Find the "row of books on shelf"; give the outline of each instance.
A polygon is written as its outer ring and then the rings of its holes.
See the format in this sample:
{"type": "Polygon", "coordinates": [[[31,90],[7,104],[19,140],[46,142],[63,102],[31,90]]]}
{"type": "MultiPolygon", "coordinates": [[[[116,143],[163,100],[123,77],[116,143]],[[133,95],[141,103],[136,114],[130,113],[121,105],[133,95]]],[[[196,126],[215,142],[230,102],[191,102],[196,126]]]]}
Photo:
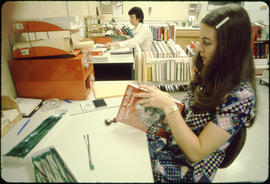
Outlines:
{"type": "Polygon", "coordinates": [[[252,39],[253,43],[254,41],[269,40],[269,30],[268,26],[258,23],[253,23],[252,26],[252,39]]]}
{"type": "Polygon", "coordinates": [[[269,58],[269,41],[255,41],[257,42],[253,42],[252,45],[253,53],[253,57],[256,59],[269,58]]]}
{"type": "Polygon", "coordinates": [[[156,40],[166,40],[166,41],[170,39],[174,39],[175,33],[175,25],[173,24],[164,24],[162,25],[149,25],[149,27],[153,35],[153,39],[156,40]]]}
{"type": "Polygon", "coordinates": [[[183,50],[179,44],[175,44],[173,40],[171,39],[167,40],[169,41],[160,40],[162,41],[153,40],[152,43],[151,50],[154,56],[154,57],[159,58],[174,58],[187,57],[187,55],[184,50],[183,50]]]}
{"type": "Polygon", "coordinates": [[[161,59],[163,60],[157,60],[154,56],[152,51],[144,51],[143,54],[143,60],[142,65],[143,63],[142,71],[143,69],[142,77],[143,75],[142,80],[145,81],[155,81],[159,82],[162,81],[189,81],[191,78],[191,70],[192,58],[186,57],[174,59],[166,58],[161,59]]]}
{"type": "Polygon", "coordinates": [[[265,25],[257,22],[252,24],[252,47],[253,57],[256,59],[269,58],[269,27],[265,25]]]}

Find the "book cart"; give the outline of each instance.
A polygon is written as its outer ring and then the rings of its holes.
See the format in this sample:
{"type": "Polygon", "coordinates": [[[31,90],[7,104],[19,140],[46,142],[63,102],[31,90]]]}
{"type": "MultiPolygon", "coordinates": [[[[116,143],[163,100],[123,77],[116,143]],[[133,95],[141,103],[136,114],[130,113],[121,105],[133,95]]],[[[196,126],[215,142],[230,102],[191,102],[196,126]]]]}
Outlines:
{"type": "Polygon", "coordinates": [[[146,70],[143,76],[146,76],[143,80],[142,82],[149,85],[153,85],[159,88],[164,91],[171,92],[182,91],[186,91],[191,78],[191,66],[192,62],[191,58],[186,57],[188,58],[155,58],[147,60],[146,65],[146,70]],[[161,71],[165,68],[164,65],[175,65],[170,68],[170,72],[163,72],[161,71]],[[156,68],[153,70],[158,70],[161,72],[154,72],[155,74],[147,67],[156,68]],[[149,75],[152,75],[152,80],[147,80],[147,79],[149,75]],[[168,75],[170,76],[163,76],[165,75],[169,74],[168,75]]]}
{"type": "MultiPolygon", "coordinates": [[[[153,85],[159,88],[164,91],[170,92],[181,91],[186,91],[191,77],[191,70],[192,60],[190,56],[184,55],[176,57],[157,57],[149,56],[150,53],[143,52],[142,57],[142,82],[149,85],[153,85]]],[[[176,23],[165,22],[167,23],[147,23],[153,35],[153,38],[155,42],[165,41],[166,42],[171,39],[174,43],[176,40],[176,23]]],[[[167,51],[160,51],[164,53],[167,51]]],[[[185,52],[183,50],[181,52],[185,52]]]]}
{"type": "Polygon", "coordinates": [[[172,92],[179,91],[186,91],[188,85],[191,78],[192,58],[187,56],[181,48],[181,54],[176,57],[154,57],[153,51],[144,51],[142,55],[142,82],[149,85],[153,85],[159,88],[164,91],[172,92]]]}
{"type": "Polygon", "coordinates": [[[12,24],[12,31],[16,34],[20,34],[35,35],[35,36],[43,34],[43,39],[32,40],[29,38],[28,42],[23,42],[27,44],[19,48],[18,44],[15,40],[13,51],[13,59],[9,61],[10,70],[13,78],[17,93],[19,97],[46,99],[52,98],[65,99],[86,99],[89,94],[93,84],[94,78],[94,71],[93,64],[88,64],[83,55],[79,50],[73,50],[72,40],[70,38],[57,37],[59,38],[49,38],[48,33],[62,31],[69,31],[71,30],[66,30],[56,25],[42,21],[17,21],[12,24]],[[36,41],[40,43],[35,45],[36,41]],[[68,49],[65,49],[67,45],[68,49]]]}

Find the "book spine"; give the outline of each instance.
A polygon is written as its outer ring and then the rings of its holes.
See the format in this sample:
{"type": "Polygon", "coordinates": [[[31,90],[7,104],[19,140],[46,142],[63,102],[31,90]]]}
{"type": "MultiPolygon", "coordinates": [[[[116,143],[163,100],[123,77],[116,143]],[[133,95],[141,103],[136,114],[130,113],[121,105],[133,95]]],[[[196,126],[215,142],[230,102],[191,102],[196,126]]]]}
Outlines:
{"type": "Polygon", "coordinates": [[[259,45],[260,45],[260,58],[264,58],[265,56],[265,45],[262,41],[259,45]]]}
{"type": "Polygon", "coordinates": [[[147,69],[146,67],[147,73],[147,81],[152,81],[152,64],[147,64],[147,69]]]}
{"type": "Polygon", "coordinates": [[[164,40],[167,41],[168,39],[168,29],[166,27],[164,30],[164,40]]]}
{"type": "Polygon", "coordinates": [[[266,41],[265,44],[265,58],[269,58],[269,41],[268,44],[266,41]]]}
{"type": "Polygon", "coordinates": [[[171,56],[171,52],[166,43],[164,42],[166,41],[162,41],[163,47],[165,48],[167,55],[168,58],[172,57],[171,56]]]}
{"type": "Polygon", "coordinates": [[[175,32],[175,25],[171,25],[172,29],[170,38],[173,40],[174,40],[175,32]]]}
{"type": "Polygon", "coordinates": [[[167,53],[164,48],[161,41],[159,41],[157,42],[160,48],[162,53],[163,53],[163,58],[166,58],[167,57],[167,53]]]}
{"type": "Polygon", "coordinates": [[[160,40],[164,40],[164,27],[162,25],[161,30],[161,36],[160,40]]]}
{"type": "Polygon", "coordinates": [[[160,47],[159,46],[158,41],[153,40],[155,41],[153,41],[155,48],[156,46],[157,51],[158,55],[157,53],[158,58],[163,58],[163,52],[162,52],[160,47]]]}
{"type": "Polygon", "coordinates": [[[166,62],[167,64],[167,68],[166,66],[167,70],[167,77],[166,77],[169,82],[171,79],[170,72],[171,74],[171,64],[170,60],[167,60],[166,62]]]}
{"type": "Polygon", "coordinates": [[[171,74],[171,81],[175,81],[175,61],[173,60],[171,60],[171,72],[170,70],[171,74]]]}
{"type": "Polygon", "coordinates": [[[183,73],[184,73],[183,68],[183,64],[184,62],[182,60],[181,65],[181,79],[179,80],[184,80],[183,73]]]}
{"type": "Polygon", "coordinates": [[[156,47],[155,46],[154,41],[152,41],[151,50],[154,56],[154,57],[158,58],[158,51],[156,47]]]}
{"type": "Polygon", "coordinates": [[[260,43],[258,42],[256,42],[255,45],[256,50],[255,57],[256,58],[260,58],[260,43]]]}
{"type": "Polygon", "coordinates": [[[177,81],[181,80],[180,79],[180,67],[181,63],[179,62],[177,62],[177,81]]]}
{"type": "Polygon", "coordinates": [[[173,55],[176,59],[177,56],[177,53],[174,43],[172,39],[169,39],[168,42],[171,49],[173,53],[173,55]]]}
{"type": "Polygon", "coordinates": [[[152,62],[151,64],[152,68],[152,79],[153,81],[157,81],[156,74],[156,62],[152,62]]]}
{"type": "Polygon", "coordinates": [[[156,79],[159,83],[160,81],[160,62],[156,62],[156,79]]]}
{"type": "Polygon", "coordinates": [[[162,67],[161,71],[162,73],[161,74],[163,82],[164,81],[168,80],[167,79],[167,62],[166,61],[162,61],[162,65],[161,63],[162,67]]]}

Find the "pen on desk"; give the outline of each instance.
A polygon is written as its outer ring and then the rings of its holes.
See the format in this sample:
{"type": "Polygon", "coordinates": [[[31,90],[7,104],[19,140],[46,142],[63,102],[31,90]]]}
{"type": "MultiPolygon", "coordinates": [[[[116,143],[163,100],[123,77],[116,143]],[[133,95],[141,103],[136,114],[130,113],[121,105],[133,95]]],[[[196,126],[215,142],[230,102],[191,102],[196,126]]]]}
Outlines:
{"type": "Polygon", "coordinates": [[[87,134],[87,140],[85,134],[84,137],[85,142],[88,152],[88,158],[89,162],[90,170],[93,170],[94,169],[94,165],[92,163],[91,155],[90,151],[90,147],[89,134],[87,134]]]}
{"type": "Polygon", "coordinates": [[[30,119],[28,119],[21,128],[18,132],[17,135],[19,135],[26,125],[29,123],[30,119]]]}
{"type": "Polygon", "coordinates": [[[68,100],[63,100],[69,103],[73,103],[72,102],[68,100]]]}
{"type": "Polygon", "coordinates": [[[89,161],[90,169],[93,170],[94,169],[94,165],[92,164],[92,160],[90,151],[90,147],[89,134],[87,134],[88,144],[88,153],[89,161]]]}

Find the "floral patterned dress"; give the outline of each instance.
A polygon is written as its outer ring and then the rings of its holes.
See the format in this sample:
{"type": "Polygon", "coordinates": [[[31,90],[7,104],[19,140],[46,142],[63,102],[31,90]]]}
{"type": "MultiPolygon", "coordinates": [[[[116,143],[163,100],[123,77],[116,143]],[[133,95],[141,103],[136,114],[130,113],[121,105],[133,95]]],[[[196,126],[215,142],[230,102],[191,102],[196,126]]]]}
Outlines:
{"type": "Polygon", "coordinates": [[[153,136],[147,133],[148,143],[152,166],[153,173],[155,182],[212,182],[217,171],[225,156],[225,150],[230,144],[237,133],[240,129],[250,118],[254,117],[255,107],[255,94],[249,82],[241,82],[241,84],[227,95],[225,102],[218,106],[214,113],[207,112],[205,113],[193,113],[191,109],[191,105],[194,99],[194,97],[189,90],[181,102],[186,106],[183,109],[186,115],[184,119],[186,123],[195,134],[199,135],[208,122],[211,121],[232,135],[229,140],[215,151],[202,160],[194,163],[189,162],[173,139],[172,143],[166,144],[166,140],[157,136],[153,136]]]}

